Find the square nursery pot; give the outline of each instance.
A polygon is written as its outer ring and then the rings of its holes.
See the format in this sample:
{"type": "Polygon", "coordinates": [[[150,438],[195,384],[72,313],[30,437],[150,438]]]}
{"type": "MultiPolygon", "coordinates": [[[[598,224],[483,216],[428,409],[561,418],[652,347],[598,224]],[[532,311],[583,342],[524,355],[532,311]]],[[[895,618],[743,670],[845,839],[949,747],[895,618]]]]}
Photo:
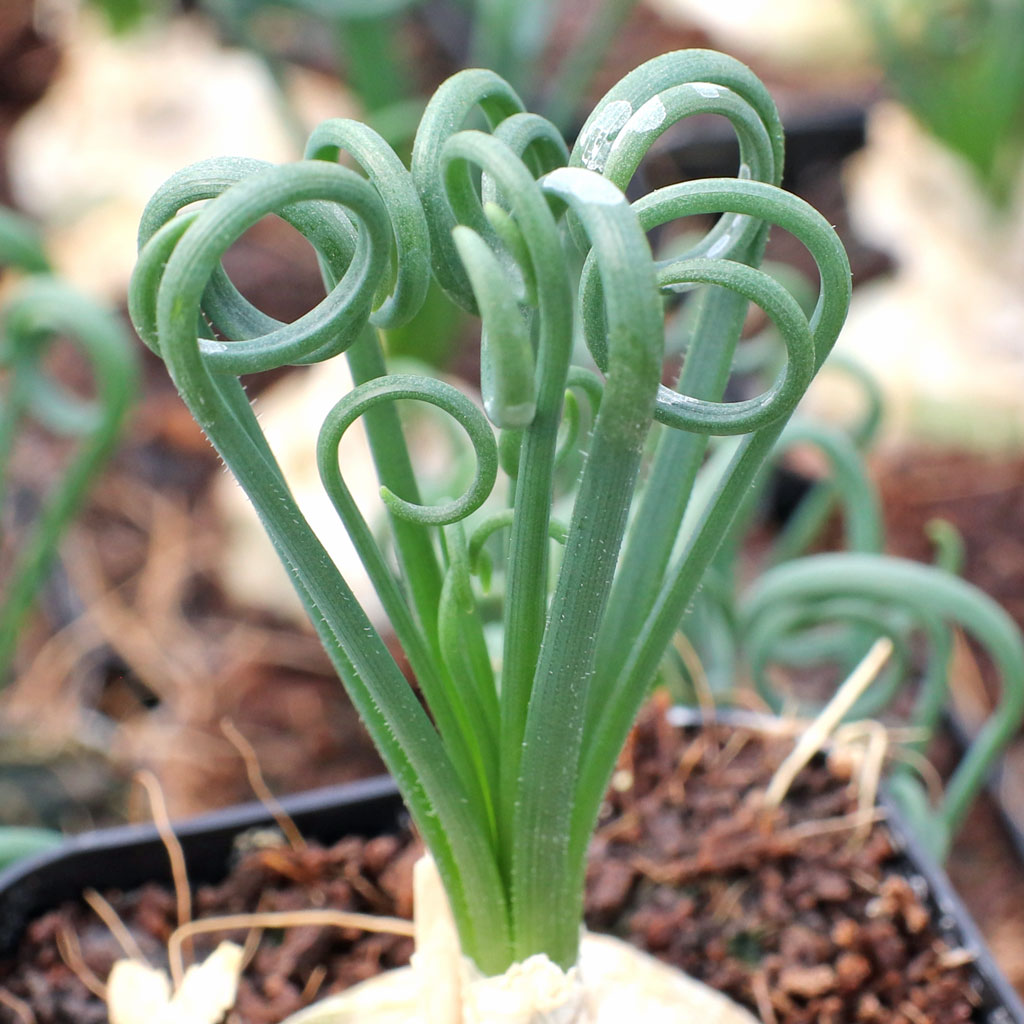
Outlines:
{"type": "MultiPolygon", "coordinates": [[[[87,833],[69,839],[62,847],[18,862],[0,874],[0,961],[11,955],[30,920],[66,902],[79,899],[85,888],[129,890],[148,882],[171,883],[167,852],[154,826],[130,825],[87,833]]],[[[895,806],[883,796],[881,801],[900,861],[896,870],[906,876],[932,913],[937,932],[950,948],[966,950],[973,958],[971,979],[981,998],[972,1019],[993,1024],[1024,1024],[1024,1006],[993,960],[974,923],[940,867],[917,840],[895,806]]],[[[392,779],[380,777],[299,794],[280,801],[305,837],[329,845],[350,834],[370,838],[397,830],[408,818],[392,779]]],[[[218,882],[227,875],[237,837],[248,830],[274,828],[274,820],[262,805],[251,802],[175,824],[175,832],[184,851],[191,884],[218,882]]],[[[674,714],[673,725],[693,720],[688,714],[674,714]]]]}

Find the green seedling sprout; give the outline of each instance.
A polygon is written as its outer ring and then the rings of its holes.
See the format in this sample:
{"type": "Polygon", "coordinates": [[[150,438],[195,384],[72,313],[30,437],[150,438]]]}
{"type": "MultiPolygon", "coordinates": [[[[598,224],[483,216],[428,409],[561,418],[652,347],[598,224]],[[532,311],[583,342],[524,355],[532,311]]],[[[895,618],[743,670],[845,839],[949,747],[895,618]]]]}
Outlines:
{"type": "Polygon", "coordinates": [[[541,951],[565,969],[577,958],[586,851],[615,761],[677,628],[810,380],[825,360],[843,323],[850,295],[850,265],[830,225],[805,203],[780,189],[783,136],[772,98],[747,68],[726,56],[697,50],[661,55],[627,76],[595,107],[570,154],[553,124],[527,112],[510,85],[488,70],[461,71],[438,89],[419,123],[409,171],[376,133],[355,121],[328,121],[314,132],[303,162],[276,167],[245,160],[210,160],[176,174],[151,200],[140,226],[140,257],[130,292],[131,315],[142,338],[163,358],[186,403],[256,508],[354,703],[384,757],[438,865],[466,955],[487,975],[541,951]],[[373,581],[426,705],[426,709],[298,508],[239,381],[241,375],[328,359],[345,352],[356,385],[329,414],[316,445],[321,478],[373,581]],[[276,213],[305,235],[319,254],[328,295],[292,325],[272,320],[240,296],[221,268],[222,255],[247,227],[276,213]],[[389,374],[378,333],[414,317],[432,276],[457,304],[482,317],[482,410],[452,385],[418,374],[389,374]],[[698,112],[724,115],[737,130],[741,175],[671,185],[630,203],[623,195],[646,151],[674,123],[698,112]],[[423,505],[395,402],[429,402],[458,422],[476,453],[475,475],[463,493],[438,505],[423,505]],[[787,358],[765,392],[749,401],[721,401],[749,302],[761,307],[778,330],[787,358]],[[341,434],[360,417],[367,431],[391,525],[391,550],[382,549],[356,509],[336,455],[341,434]],[[772,224],[803,242],[819,269],[811,316],[781,283],[757,268],[772,224]],[[664,296],[697,287],[701,291],[678,386],[662,386],[664,296]],[[688,251],[661,262],[652,258],[647,231],[698,214],[720,218],[688,251]],[[694,482],[715,434],[728,439],[717,485],[695,498],[694,482]],[[587,447],[564,521],[551,510],[566,503],[560,463],[573,439],[587,447]],[[574,337],[583,334],[596,369],[571,364],[574,337]],[[495,622],[481,597],[477,573],[502,597],[495,622]],[[588,437],[578,428],[586,408],[595,411],[588,437]],[[464,127],[481,111],[490,131],[464,127]],[[363,173],[337,166],[343,152],[363,173]]]}

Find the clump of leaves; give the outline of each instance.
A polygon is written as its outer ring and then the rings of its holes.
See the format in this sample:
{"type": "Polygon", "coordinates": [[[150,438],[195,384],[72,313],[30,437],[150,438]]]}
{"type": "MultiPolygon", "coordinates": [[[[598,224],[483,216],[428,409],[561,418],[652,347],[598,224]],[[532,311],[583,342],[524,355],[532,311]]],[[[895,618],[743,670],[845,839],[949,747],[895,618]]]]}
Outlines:
{"type": "MultiPolygon", "coordinates": [[[[762,477],[741,508],[679,625],[680,635],[662,666],[662,676],[682,703],[728,702],[749,683],[772,711],[817,712],[815,701],[797,700],[793,683],[802,675],[814,677],[818,694],[851,674],[881,639],[891,645],[892,655],[885,667],[842,716],[848,721],[865,720],[903,706],[902,716],[911,728],[890,782],[890,794],[936,856],[944,856],[998,755],[1016,733],[1024,716],[1024,648],[1017,625],[997,603],[958,576],[964,560],[963,541],[950,524],[935,520],[927,529],[936,549],[934,566],[885,555],[885,532],[881,503],[864,458],[885,415],[882,395],[872,377],[850,357],[836,352],[822,369],[846,376],[861,394],[862,413],[846,427],[824,423],[798,412],[790,419],[775,445],[774,458],[779,462],[792,448],[814,451],[824,475],[812,482],[804,478],[805,494],[794,503],[769,545],[750,543],[755,515],[766,507],[769,479],[762,477]],[[917,769],[946,707],[957,630],[967,633],[988,658],[999,680],[999,694],[991,715],[948,780],[942,799],[934,802],[917,769]],[[844,550],[807,555],[836,512],[842,514],[844,550]],[[918,690],[912,703],[904,698],[915,682],[918,690]],[[765,547],[757,560],[751,551],[765,547]]],[[[779,370],[767,332],[743,342],[733,365],[763,380],[779,370]]],[[[698,474],[696,489],[715,486],[717,464],[727,450],[709,459],[698,474]]]]}
{"type": "Polygon", "coordinates": [[[566,968],[576,961],[586,849],[615,760],[674,634],[793,410],[837,338],[850,298],[850,274],[845,252],[828,223],[803,201],[779,189],[784,144],[777,112],[763,85],[741,63],[697,49],[660,56],[627,76],[595,107],[570,153],[552,123],[526,112],[512,87],[490,71],[469,70],[452,77],[429,102],[416,135],[410,171],[377,133],[354,121],[330,120],[313,132],[304,161],[285,166],[221,159],[186,168],[162,187],[144,213],[130,305],[139,334],[162,356],[186,403],[254,503],[349,693],[394,775],[441,871],[465,952],[487,974],[541,951],[566,968]],[[328,359],[345,352],[356,385],[329,413],[316,444],[321,479],[371,578],[424,699],[425,707],[297,506],[239,381],[241,375],[328,359]],[[278,214],[304,234],[318,252],[328,296],[293,324],[272,320],[239,295],[220,266],[223,253],[247,228],[268,214],[278,214]],[[421,306],[432,276],[456,303],[481,317],[481,409],[451,384],[418,374],[389,374],[379,332],[408,321],[421,306]],[[736,129],[742,158],[739,176],[673,184],[630,203],[623,195],[647,150],[674,123],[697,112],[723,115],[736,129]],[[395,403],[425,401],[456,420],[476,452],[473,480],[462,495],[438,505],[424,505],[395,403]],[[722,401],[740,331],[752,301],[777,327],[783,367],[762,393],[745,401],[722,401]],[[337,457],[339,438],[361,416],[367,431],[391,525],[391,548],[382,548],[356,508],[337,457]],[[790,232],[806,246],[820,273],[810,315],[780,282],[758,268],[771,224],[790,232]],[[674,388],[663,385],[664,300],[698,290],[682,373],[674,388]],[[655,261],[646,234],[679,218],[721,215],[713,227],[677,256],[655,261]],[[712,483],[694,487],[713,434],[728,439],[715,453],[712,483]],[[582,335],[590,355],[574,362],[574,340],[582,335]],[[466,128],[481,111],[490,130],[466,128]],[[336,164],[342,152],[362,173],[336,164]]]}

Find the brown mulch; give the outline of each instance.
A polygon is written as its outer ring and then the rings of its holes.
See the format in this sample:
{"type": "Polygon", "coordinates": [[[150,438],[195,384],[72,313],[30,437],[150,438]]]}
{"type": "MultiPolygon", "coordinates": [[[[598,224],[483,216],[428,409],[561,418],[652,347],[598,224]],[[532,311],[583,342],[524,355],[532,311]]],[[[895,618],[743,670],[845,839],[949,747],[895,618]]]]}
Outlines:
{"type": "MultiPolygon", "coordinates": [[[[937,937],[917,879],[908,876],[883,824],[875,824],[866,838],[856,833],[854,789],[819,760],[798,777],[779,813],[766,817],[760,802],[764,788],[792,743],[730,728],[683,732],[648,712],[622,757],[593,848],[587,883],[587,921],[592,929],[616,933],[717,987],[774,1024],[863,1021],[945,1024],[976,1019],[978,997],[962,957],[937,937]]],[[[329,850],[273,846],[244,853],[225,883],[197,891],[196,915],[320,906],[407,916],[411,911],[410,871],[420,846],[409,833],[366,840],[347,838],[329,850]]],[[[408,959],[412,944],[406,938],[301,928],[265,936],[244,977],[232,1024],[273,1024],[318,993],[327,994],[408,959]]],[[[105,1010],[65,965],[55,943],[60,931],[76,935],[85,961],[100,979],[122,953],[106,927],[84,906],[64,906],[32,924],[15,963],[0,966],[0,980],[8,992],[31,1004],[38,1024],[102,1024],[105,1010]]],[[[152,885],[136,893],[106,893],[153,962],[162,962],[164,945],[175,924],[174,898],[167,890],[152,885]]],[[[196,938],[197,953],[204,956],[224,935],[196,938]]],[[[0,1007],[0,1020],[16,1020],[0,1007]]]]}

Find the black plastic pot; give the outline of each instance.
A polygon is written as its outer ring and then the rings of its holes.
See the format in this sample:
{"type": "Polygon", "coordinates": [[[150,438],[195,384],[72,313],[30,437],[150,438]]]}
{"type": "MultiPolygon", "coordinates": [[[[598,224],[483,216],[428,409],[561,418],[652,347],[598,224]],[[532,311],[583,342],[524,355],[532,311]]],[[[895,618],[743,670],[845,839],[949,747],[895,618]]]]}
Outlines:
{"type": "MultiPolygon", "coordinates": [[[[62,848],[22,861],[0,874],[0,957],[9,956],[30,920],[65,901],[79,898],[84,888],[131,888],[149,881],[170,882],[170,868],[163,843],[153,826],[126,826],[84,834],[68,841],[62,848]]],[[[976,927],[943,871],[917,841],[895,807],[883,800],[894,841],[905,858],[905,873],[915,887],[925,893],[939,932],[949,945],[972,953],[975,981],[982,998],[977,1019],[993,1024],[1024,1024],[1024,1005],[995,964],[976,927]]],[[[397,828],[406,814],[393,780],[382,777],[293,796],[281,801],[305,836],[328,844],[350,833],[373,837],[397,828]]],[[[273,827],[273,820],[261,804],[246,804],[179,823],[175,829],[185,854],[191,882],[214,882],[226,876],[236,837],[247,829],[273,827]]]]}
{"type": "MultiPolygon", "coordinates": [[[[67,901],[80,898],[84,888],[129,890],[150,881],[171,882],[171,874],[166,848],[153,825],[132,825],[94,831],[71,838],[61,847],[18,862],[0,874],[0,958],[10,955],[29,920],[67,901]]],[[[395,829],[406,813],[394,782],[386,776],[310,791],[280,801],[305,837],[328,845],[347,835],[375,836],[395,829]]],[[[189,879],[193,883],[217,882],[227,875],[236,837],[250,829],[275,826],[265,806],[251,802],[176,823],[174,830],[185,856],[189,879]]]]}
{"type": "Polygon", "coordinates": [[[968,950],[974,956],[973,967],[982,1000],[979,1010],[990,1024],[1021,1024],[1024,1020],[1024,1003],[1002,973],[985,944],[977,926],[951,884],[947,875],[917,838],[892,801],[888,800],[883,792],[880,802],[886,811],[886,823],[897,847],[906,859],[906,875],[914,885],[926,887],[927,899],[938,931],[950,947],[968,950]]]}

